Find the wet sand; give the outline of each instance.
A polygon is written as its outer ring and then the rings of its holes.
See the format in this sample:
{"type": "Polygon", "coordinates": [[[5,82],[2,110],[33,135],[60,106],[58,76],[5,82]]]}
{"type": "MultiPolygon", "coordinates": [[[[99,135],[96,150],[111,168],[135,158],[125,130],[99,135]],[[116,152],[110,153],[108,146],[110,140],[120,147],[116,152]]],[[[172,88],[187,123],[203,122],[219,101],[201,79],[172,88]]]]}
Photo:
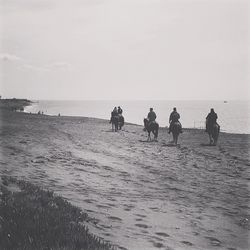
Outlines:
{"type": "Polygon", "coordinates": [[[1,137],[1,147],[0,174],[14,176],[53,191],[81,209],[95,219],[87,225],[91,232],[122,249],[249,249],[250,215],[250,197],[249,193],[250,171],[249,146],[250,142],[250,135],[220,134],[218,146],[212,147],[207,145],[209,137],[202,130],[184,130],[179,141],[180,145],[174,148],[170,142],[171,138],[167,133],[166,129],[160,129],[158,142],[146,142],[147,134],[143,131],[141,126],[131,125],[126,125],[123,130],[116,133],[111,131],[111,127],[108,121],[90,118],[70,117],[56,117],[3,111],[1,115],[0,133],[1,137]]]}

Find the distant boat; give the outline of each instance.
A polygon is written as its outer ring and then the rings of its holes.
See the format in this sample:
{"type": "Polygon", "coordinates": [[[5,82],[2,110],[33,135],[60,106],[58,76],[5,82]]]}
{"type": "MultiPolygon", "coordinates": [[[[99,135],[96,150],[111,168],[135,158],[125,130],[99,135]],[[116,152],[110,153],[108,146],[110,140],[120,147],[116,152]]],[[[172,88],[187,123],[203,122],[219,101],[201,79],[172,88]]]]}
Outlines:
{"type": "Polygon", "coordinates": [[[227,103],[227,101],[224,101],[224,103],[227,103]]]}

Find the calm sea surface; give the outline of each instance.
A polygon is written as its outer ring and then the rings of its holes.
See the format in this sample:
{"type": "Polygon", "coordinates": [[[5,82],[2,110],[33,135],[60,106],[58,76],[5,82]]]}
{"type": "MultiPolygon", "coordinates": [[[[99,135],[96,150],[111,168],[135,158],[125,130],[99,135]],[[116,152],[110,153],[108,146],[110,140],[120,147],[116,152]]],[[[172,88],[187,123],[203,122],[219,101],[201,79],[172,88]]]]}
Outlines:
{"type": "Polygon", "coordinates": [[[161,127],[167,126],[170,112],[172,111],[173,107],[176,107],[181,116],[181,122],[185,128],[204,128],[204,125],[206,116],[210,110],[210,108],[214,108],[216,113],[218,114],[218,122],[221,126],[221,130],[225,132],[240,133],[246,133],[250,134],[250,101],[230,101],[226,102],[220,101],[35,101],[32,106],[26,107],[26,112],[36,113],[39,111],[43,112],[48,115],[57,115],[59,114],[67,116],[81,116],[108,119],[110,118],[110,114],[114,106],[121,106],[123,109],[123,113],[126,122],[129,122],[142,125],[143,123],[143,118],[146,117],[150,107],[153,107],[157,115],[157,120],[161,127]]]}

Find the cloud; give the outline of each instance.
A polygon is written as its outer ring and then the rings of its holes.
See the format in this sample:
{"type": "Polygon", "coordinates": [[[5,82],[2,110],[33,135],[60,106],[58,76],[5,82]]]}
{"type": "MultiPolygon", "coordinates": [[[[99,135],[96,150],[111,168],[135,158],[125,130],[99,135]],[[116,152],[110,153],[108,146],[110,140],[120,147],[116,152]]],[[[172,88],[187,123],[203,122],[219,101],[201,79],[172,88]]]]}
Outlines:
{"type": "Polygon", "coordinates": [[[46,67],[51,69],[56,68],[58,68],[71,69],[71,65],[70,64],[66,62],[62,62],[58,61],[59,62],[54,62],[46,66],[46,67]]]}
{"type": "Polygon", "coordinates": [[[24,69],[35,71],[44,71],[45,72],[50,70],[44,67],[40,67],[28,64],[25,64],[20,66],[24,69]]]}
{"type": "Polygon", "coordinates": [[[22,61],[22,58],[18,57],[18,56],[6,53],[0,53],[0,59],[4,61],[13,61],[15,62],[22,61]]]}
{"type": "Polygon", "coordinates": [[[18,63],[21,68],[30,70],[35,71],[52,71],[58,69],[65,69],[69,70],[72,68],[70,64],[66,62],[60,61],[56,61],[49,64],[43,65],[38,66],[27,62],[26,60],[20,57],[13,54],[4,53],[0,53],[0,60],[4,62],[7,62],[18,63]]]}

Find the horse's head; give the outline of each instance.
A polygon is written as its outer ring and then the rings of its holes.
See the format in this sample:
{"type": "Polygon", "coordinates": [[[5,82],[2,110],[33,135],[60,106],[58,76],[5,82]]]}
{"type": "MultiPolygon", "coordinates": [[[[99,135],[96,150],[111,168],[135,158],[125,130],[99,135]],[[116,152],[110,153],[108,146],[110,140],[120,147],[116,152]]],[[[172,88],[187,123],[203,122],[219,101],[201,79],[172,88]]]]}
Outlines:
{"type": "Polygon", "coordinates": [[[147,118],[144,118],[144,127],[147,128],[149,121],[147,118]]]}

